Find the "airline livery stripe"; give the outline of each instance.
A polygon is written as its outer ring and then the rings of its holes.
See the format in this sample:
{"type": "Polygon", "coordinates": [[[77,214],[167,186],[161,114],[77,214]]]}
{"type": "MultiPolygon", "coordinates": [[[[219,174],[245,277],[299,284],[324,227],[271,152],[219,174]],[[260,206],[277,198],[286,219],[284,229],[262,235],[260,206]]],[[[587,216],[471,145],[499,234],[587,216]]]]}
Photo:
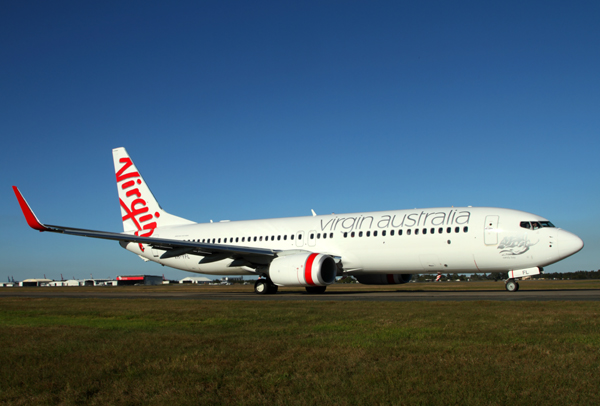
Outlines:
{"type": "Polygon", "coordinates": [[[305,279],[306,283],[312,286],[316,286],[312,278],[312,267],[315,259],[318,254],[314,253],[308,257],[308,258],[306,262],[305,269],[305,279]]]}

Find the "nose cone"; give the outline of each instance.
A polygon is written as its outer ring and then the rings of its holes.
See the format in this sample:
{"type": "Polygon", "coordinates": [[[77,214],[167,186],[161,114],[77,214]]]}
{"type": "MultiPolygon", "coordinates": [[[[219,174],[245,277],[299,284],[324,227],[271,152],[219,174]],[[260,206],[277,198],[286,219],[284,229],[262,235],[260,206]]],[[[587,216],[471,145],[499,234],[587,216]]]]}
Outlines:
{"type": "Polygon", "coordinates": [[[564,230],[560,230],[558,241],[558,248],[560,256],[564,258],[574,254],[582,249],[584,245],[583,241],[579,237],[574,234],[564,230]]]}

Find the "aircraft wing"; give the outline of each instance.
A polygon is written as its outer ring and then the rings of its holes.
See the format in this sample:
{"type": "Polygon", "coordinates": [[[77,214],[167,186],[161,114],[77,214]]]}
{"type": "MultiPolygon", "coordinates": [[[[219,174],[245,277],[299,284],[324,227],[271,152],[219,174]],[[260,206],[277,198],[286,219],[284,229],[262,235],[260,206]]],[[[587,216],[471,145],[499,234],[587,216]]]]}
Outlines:
{"type": "Polygon", "coordinates": [[[41,232],[45,231],[85,237],[114,240],[124,243],[136,243],[149,245],[153,248],[166,251],[160,257],[164,259],[186,254],[198,255],[204,257],[199,263],[209,263],[228,258],[240,260],[239,264],[231,266],[239,266],[256,264],[261,265],[267,264],[276,257],[279,251],[275,250],[238,246],[209,244],[197,242],[138,236],[131,234],[109,232],[44,224],[39,221],[17,187],[13,186],[14,191],[27,222],[30,227],[41,232]]]}

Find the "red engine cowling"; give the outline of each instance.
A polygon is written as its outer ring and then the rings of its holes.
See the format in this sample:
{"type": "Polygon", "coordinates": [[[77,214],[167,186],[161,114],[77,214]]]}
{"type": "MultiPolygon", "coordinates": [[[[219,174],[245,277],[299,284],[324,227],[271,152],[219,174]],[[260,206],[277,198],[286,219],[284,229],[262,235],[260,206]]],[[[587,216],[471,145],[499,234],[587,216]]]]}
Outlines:
{"type": "Polygon", "coordinates": [[[367,275],[353,275],[361,284],[374,285],[402,284],[407,283],[412,279],[413,274],[371,274],[367,275]]]}
{"type": "Polygon", "coordinates": [[[272,282],[279,286],[300,286],[304,287],[315,286],[326,286],[335,282],[335,278],[337,273],[337,266],[334,259],[327,255],[315,253],[300,253],[276,258],[271,262],[269,269],[269,276],[272,282]]]}

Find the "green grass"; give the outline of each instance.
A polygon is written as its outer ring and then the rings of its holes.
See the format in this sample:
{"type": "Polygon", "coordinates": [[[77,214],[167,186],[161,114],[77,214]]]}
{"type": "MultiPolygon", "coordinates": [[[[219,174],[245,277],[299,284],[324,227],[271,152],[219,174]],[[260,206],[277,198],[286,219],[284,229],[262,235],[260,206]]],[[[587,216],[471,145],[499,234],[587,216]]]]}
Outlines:
{"type": "Polygon", "coordinates": [[[265,405],[355,405],[470,404],[474,405],[537,404],[600,404],[600,302],[399,302],[205,301],[117,299],[30,299],[0,298],[0,404],[129,405],[143,404],[170,405],[265,405]]]}

